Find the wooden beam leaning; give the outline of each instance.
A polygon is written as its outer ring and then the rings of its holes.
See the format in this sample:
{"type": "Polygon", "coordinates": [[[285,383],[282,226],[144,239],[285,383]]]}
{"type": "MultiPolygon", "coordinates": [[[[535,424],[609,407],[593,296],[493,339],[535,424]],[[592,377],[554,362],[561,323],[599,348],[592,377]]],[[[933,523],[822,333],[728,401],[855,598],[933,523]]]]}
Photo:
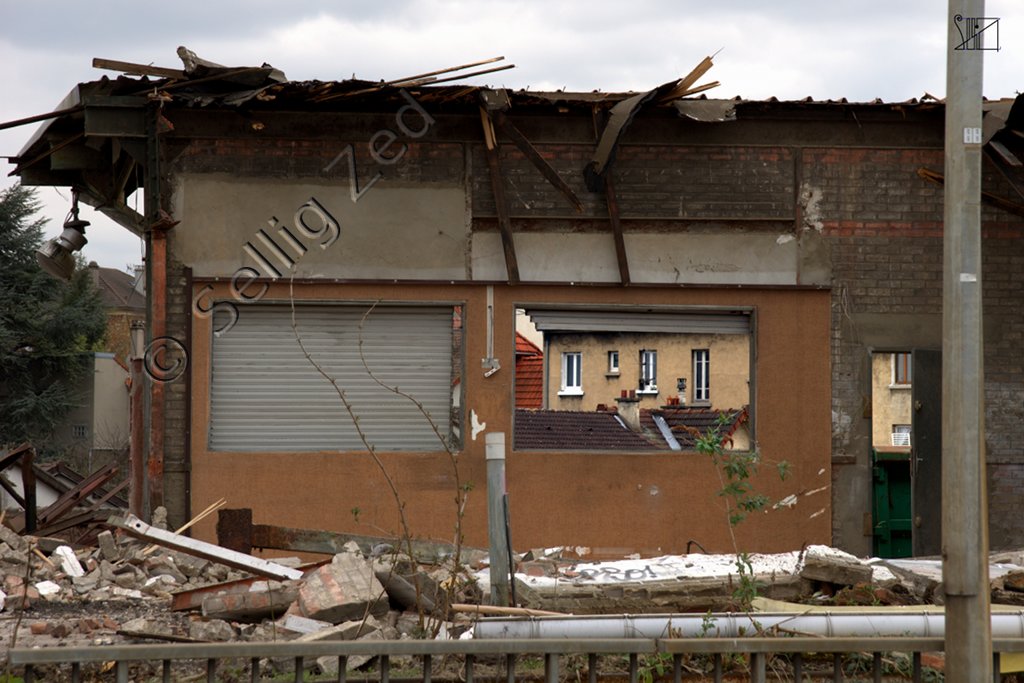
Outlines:
{"type": "Polygon", "coordinates": [[[518,284],[520,279],[507,201],[504,190],[504,181],[500,164],[498,144],[496,138],[493,124],[486,109],[481,106],[480,113],[485,141],[485,148],[490,174],[492,189],[495,201],[499,227],[506,264],[507,277],[509,284],[518,284]]]}
{"type": "Polygon", "coordinates": [[[93,58],[92,64],[93,68],[117,71],[131,75],[152,76],[161,78],[180,79],[188,78],[184,70],[167,68],[102,58],[93,58]]]}
{"type": "Polygon", "coordinates": [[[492,111],[491,117],[501,130],[512,142],[534,165],[547,180],[566,197],[577,213],[583,213],[583,206],[580,200],[572,189],[562,178],[558,173],[539,153],[522,133],[508,118],[502,111],[492,111]]]}
{"type": "Polygon", "coordinates": [[[605,192],[611,229],[614,242],[621,284],[626,285],[630,284],[630,275],[627,256],[624,241],[623,229],[621,224],[617,197],[612,176],[612,169],[608,168],[605,175],[605,192]]]}

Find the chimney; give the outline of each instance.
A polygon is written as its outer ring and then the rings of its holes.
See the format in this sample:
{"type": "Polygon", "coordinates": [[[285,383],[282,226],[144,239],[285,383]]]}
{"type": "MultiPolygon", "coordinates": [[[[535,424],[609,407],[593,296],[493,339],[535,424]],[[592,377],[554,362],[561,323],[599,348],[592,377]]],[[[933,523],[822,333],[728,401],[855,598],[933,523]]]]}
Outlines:
{"type": "Polygon", "coordinates": [[[624,390],[623,395],[615,399],[618,404],[617,410],[618,414],[629,429],[635,432],[640,432],[640,400],[632,390],[627,394],[624,390]]]}

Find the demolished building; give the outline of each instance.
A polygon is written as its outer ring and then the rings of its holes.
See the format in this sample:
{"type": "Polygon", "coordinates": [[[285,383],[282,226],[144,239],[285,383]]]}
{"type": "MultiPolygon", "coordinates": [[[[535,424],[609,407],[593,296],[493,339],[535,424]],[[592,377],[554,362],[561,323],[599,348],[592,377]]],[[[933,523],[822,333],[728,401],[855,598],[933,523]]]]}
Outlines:
{"type": "MultiPolygon", "coordinates": [[[[469,544],[486,546],[485,436],[515,431],[516,312],[553,317],[599,333],[743,335],[749,350],[747,431],[765,463],[789,462],[790,478],[762,475],[755,485],[772,498],[797,502],[751,518],[736,531],[744,549],[773,552],[826,542],[865,555],[872,545],[871,353],[928,351],[941,347],[941,187],[943,103],[782,102],[683,98],[677,82],[640,94],[511,91],[463,84],[288,81],[272,67],[233,69],[186,61],[186,71],[137,67],[136,75],[79,84],[22,150],[15,171],[25,184],[75,186],[85,199],[146,240],[149,332],[162,360],[150,368],[147,449],[149,504],[167,506],[174,527],[221,495],[281,525],[342,531],[398,530],[400,513],[385,490],[392,483],[400,492],[415,536],[449,539],[456,522],[454,461],[461,481],[473,484],[462,529],[469,544]],[[124,201],[134,190],[143,193],[145,210],[137,214],[124,201]]],[[[693,539],[710,551],[731,550],[718,477],[707,459],[691,451],[518,450],[508,438],[507,478],[513,539],[519,548],[577,544],[600,554],[679,553],[693,539]]],[[[996,510],[1019,494],[1022,367],[1019,357],[1022,205],[1012,197],[1022,186],[1014,161],[1020,110],[991,102],[990,156],[985,169],[986,321],[990,502],[996,510]]],[[[915,484],[933,492],[939,465],[936,434],[935,370],[916,363],[913,389],[922,393],[915,484]]],[[[936,496],[913,496],[922,552],[938,537],[936,496]]],[[[1024,521],[996,515],[991,523],[993,547],[1022,544],[1024,521]]],[[[571,348],[548,363],[546,375],[582,376],[571,348]]],[[[659,403],[671,403],[684,372],[662,367],[659,403]]],[[[210,520],[194,528],[201,539],[215,536],[210,520]]],[[[714,392],[715,354],[707,357],[714,392]]]]}

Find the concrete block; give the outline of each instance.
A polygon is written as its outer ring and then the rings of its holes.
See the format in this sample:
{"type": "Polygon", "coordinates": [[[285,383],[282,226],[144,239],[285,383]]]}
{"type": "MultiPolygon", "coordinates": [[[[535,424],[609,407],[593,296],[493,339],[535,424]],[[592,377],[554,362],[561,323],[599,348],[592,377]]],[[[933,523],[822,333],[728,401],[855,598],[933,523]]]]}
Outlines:
{"type": "Polygon", "coordinates": [[[382,630],[382,625],[373,617],[368,615],[366,621],[349,621],[301,636],[296,641],[303,642],[326,641],[356,640],[382,630]]]}
{"type": "Polygon", "coordinates": [[[299,590],[293,585],[286,584],[276,590],[253,590],[221,593],[204,598],[202,602],[202,613],[204,617],[225,619],[235,621],[255,621],[284,614],[296,599],[299,590]]]}
{"type": "Polygon", "coordinates": [[[806,551],[804,557],[804,565],[799,575],[806,579],[850,586],[860,583],[870,583],[872,579],[872,568],[855,557],[841,551],[824,546],[809,546],[806,551]]]}
{"type": "Polygon", "coordinates": [[[4,542],[13,550],[20,553],[25,553],[28,549],[28,545],[25,539],[5,525],[0,524],[0,541],[4,542]]]}
{"type": "Polygon", "coordinates": [[[57,561],[66,575],[73,577],[80,577],[84,576],[85,572],[74,551],[70,546],[65,545],[61,545],[54,550],[51,558],[57,561]]]}
{"type": "Polygon", "coordinates": [[[189,637],[198,640],[213,642],[224,642],[232,640],[236,637],[236,633],[232,626],[226,621],[218,619],[210,620],[199,620],[191,622],[189,628],[189,637]]]}
{"type": "Polygon", "coordinates": [[[368,612],[379,618],[387,614],[389,607],[383,587],[374,575],[371,564],[349,553],[342,553],[335,556],[331,564],[320,567],[307,576],[300,589],[297,603],[303,616],[335,623],[360,619],[368,612]]]}
{"type": "Polygon", "coordinates": [[[101,552],[102,558],[110,562],[115,562],[121,558],[121,553],[111,531],[107,530],[100,533],[97,537],[97,542],[101,552]]]}
{"type": "Polygon", "coordinates": [[[296,633],[305,634],[312,634],[332,627],[332,624],[329,622],[312,619],[296,615],[287,615],[279,621],[279,627],[296,633]]]}

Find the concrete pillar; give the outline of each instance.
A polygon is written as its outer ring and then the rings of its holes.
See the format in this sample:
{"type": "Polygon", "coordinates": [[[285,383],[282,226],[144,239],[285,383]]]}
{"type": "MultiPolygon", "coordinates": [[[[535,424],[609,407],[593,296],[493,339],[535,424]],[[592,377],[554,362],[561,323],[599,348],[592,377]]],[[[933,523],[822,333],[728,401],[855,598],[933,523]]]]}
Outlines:
{"type": "Polygon", "coordinates": [[[491,601],[493,605],[509,606],[511,574],[505,520],[505,499],[506,489],[505,466],[506,453],[505,444],[505,432],[492,432],[485,435],[485,452],[487,471],[488,529],[490,564],[491,601]]]}

